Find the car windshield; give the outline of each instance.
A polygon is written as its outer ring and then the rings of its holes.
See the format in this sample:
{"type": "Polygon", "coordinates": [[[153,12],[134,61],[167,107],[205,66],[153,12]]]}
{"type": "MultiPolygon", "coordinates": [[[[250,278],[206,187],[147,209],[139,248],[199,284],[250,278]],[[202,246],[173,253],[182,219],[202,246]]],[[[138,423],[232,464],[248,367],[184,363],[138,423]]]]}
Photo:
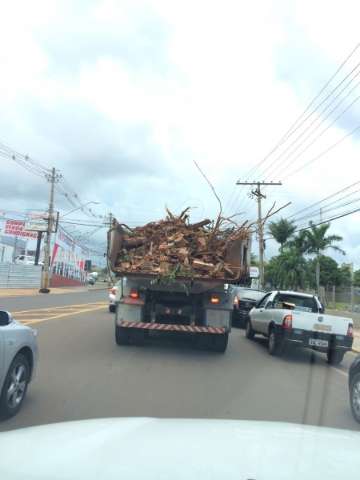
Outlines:
{"type": "MultiPolygon", "coordinates": [[[[360,477],[360,372],[356,366],[360,343],[360,1],[312,0],[5,0],[1,2],[0,57],[0,311],[10,312],[0,316],[0,480],[5,480],[9,469],[20,469],[13,478],[61,478],[61,466],[72,459],[87,464],[93,475],[137,479],[137,472],[151,479],[233,478],[226,467],[236,461],[248,471],[235,470],[235,478],[260,480],[343,477],[347,480],[360,477]],[[27,438],[26,443],[13,444],[9,432],[27,438]],[[49,475],[42,467],[52,461],[56,470],[49,475]],[[165,470],[149,471],[155,460],[165,470]],[[115,469],[106,467],[115,456],[115,469]],[[44,431],[44,445],[36,442],[44,431]]],[[[76,463],[73,473],[87,471],[76,463]]]]}

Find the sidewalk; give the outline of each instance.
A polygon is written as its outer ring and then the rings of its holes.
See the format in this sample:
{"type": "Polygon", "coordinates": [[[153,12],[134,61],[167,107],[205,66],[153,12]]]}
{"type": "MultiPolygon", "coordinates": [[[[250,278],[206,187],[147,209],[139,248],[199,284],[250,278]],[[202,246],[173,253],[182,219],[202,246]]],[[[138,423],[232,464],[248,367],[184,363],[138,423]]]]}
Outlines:
{"type": "Polygon", "coordinates": [[[39,289],[31,289],[33,288],[25,289],[18,289],[14,288],[8,289],[0,289],[0,298],[8,297],[25,296],[37,296],[45,295],[79,293],[86,292],[90,292],[96,290],[107,290],[108,288],[107,284],[106,283],[93,286],[69,287],[65,287],[51,288],[49,294],[39,293],[39,289]]]}

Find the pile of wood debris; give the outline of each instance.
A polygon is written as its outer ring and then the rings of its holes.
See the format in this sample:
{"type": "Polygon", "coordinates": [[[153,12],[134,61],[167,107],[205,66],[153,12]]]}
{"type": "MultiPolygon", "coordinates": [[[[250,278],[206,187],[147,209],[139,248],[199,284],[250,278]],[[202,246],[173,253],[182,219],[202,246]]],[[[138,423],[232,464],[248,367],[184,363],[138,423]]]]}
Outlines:
{"type": "Polygon", "coordinates": [[[225,221],[219,217],[215,223],[208,219],[193,224],[189,223],[188,208],[178,216],[173,215],[168,209],[165,219],[132,229],[123,224],[114,221],[112,228],[118,231],[120,239],[119,249],[115,264],[115,269],[119,274],[140,273],[164,276],[237,280],[243,270],[240,264],[241,246],[243,242],[248,240],[250,233],[246,223],[240,226],[231,221],[225,221]],[[235,246],[237,262],[229,262],[229,250],[234,250],[235,246]]]}

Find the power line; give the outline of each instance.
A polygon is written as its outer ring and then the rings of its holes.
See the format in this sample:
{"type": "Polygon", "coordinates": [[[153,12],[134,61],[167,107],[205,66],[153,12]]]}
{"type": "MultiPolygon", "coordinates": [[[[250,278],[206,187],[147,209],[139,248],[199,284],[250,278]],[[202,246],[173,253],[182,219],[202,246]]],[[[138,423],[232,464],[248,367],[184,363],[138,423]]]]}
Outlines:
{"type": "MultiPolygon", "coordinates": [[[[328,224],[339,219],[344,218],[353,214],[360,212],[360,208],[359,208],[346,212],[344,212],[336,216],[328,218],[317,223],[311,223],[313,224],[306,226],[308,227],[302,227],[298,228],[293,232],[296,233],[310,229],[313,227],[319,226],[324,224],[328,224]]],[[[265,241],[275,239],[273,238],[275,237],[272,236],[265,238],[265,241]]]]}
{"type": "MultiPolygon", "coordinates": [[[[280,160],[285,156],[285,159],[282,160],[276,168],[277,168],[291,157],[321,126],[341,105],[355,90],[360,84],[358,81],[357,84],[343,97],[327,115],[323,118],[320,116],[316,118],[307,126],[303,132],[298,135],[293,142],[289,144],[285,150],[271,163],[265,169],[262,174],[264,175],[280,160]],[[318,124],[296,147],[287,155],[286,154],[292,146],[296,145],[296,144],[303,136],[308,131],[309,131],[320,117],[320,121],[318,124]]],[[[343,91],[343,89],[326,107],[319,115],[323,114],[327,110],[343,91]]],[[[337,119],[339,119],[349,109],[346,108],[337,119]]],[[[360,69],[359,71],[356,76],[360,75],[360,69]]],[[[349,105],[352,106],[354,102],[349,105]]],[[[357,101],[359,98],[357,96],[357,101]]]]}
{"type": "Polygon", "coordinates": [[[293,158],[290,158],[289,163],[281,168],[286,169],[289,164],[296,161],[299,158],[321,137],[338,121],[338,119],[342,117],[360,98],[360,94],[331,122],[328,126],[324,129],[303,149],[302,149],[300,153],[293,158]]]}
{"type": "MultiPolygon", "coordinates": [[[[340,208],[351,205],[360,201],[360,197],[349,202],[344,203],[339,205],[335,205],[334,207],[330,208],[326,208],[327,206],[326,207],[321,209],[322,213],[323,214],[331,212],[340,208]]],[[[294,222],[300,222],[307,219],[312,217],[317,214],[318,214],[318,210],[309,214],[294,220],[294,222]]]]}
{"type": "MultiPolygon", "coordinates": [[[[302,119],[304,115],[308,112],[313,105],[331,83],[332,81],[338,74],[343,68],[350,59],[360,47],[360,42],[354,48],[342,62],[335,72],[310,102],[305,109],[301,114],[290,127],[271,151],[256,165],[250,170],[246,176],[248,177],[254,173],[278,148],[294,133],[294,129],[297,125],[302,119]]],[[[338,86],[340,86],[347,78],[359,65],[358,63],[356,66],[350,73],[338,86]]],[[[332,91],[330,95],[334,92],[332,91]]]]}
{"type": "Polygon", "coordinates": [[[296,169],[289,173],[284,176],[284,180],[294,175],[310,165],[324,156],[354,134],[355,133],[360,130],[360,125],[359,125],[340,139],[340,140],[333,144],[322,152],[306,162],[300,166],[296,169]]]}
{"type": "MultiPolygon", "coordinates": [[[[319,107],[323,105],[340,86],[356,71],[360,64],[359,62],[336,86],[327,95],[303,120],[303,118],[319,98],[350,59],[360,47],[360,43],[358,43],[342,62],[334,73],[306,107],[305,109],[290,127],[271,151],[257,164],[253,168],[249,170],[245,177],[248,180],[271,156],[279,148],[308,120],[316,111],[319,107]]],[[[231,200],[233,192],[227,204],[226,209],[234,204],[236,200],[231,200]]],[[[347,86],[352,82],[357,75],[349,82],[347,86]]],[[[236,198],[237,198],[242,195],[238,194],[236,198]]],[[[332,104],[330,103],[327,108],[332,104]]]]}
{"type": "Polygon", "coordinates": [[[316,205],[320,205],[327,201],[328,200],[346,191],[355,186],[360,184],[360,180],[350,185],[345,187],[342,189],[328,196],[321,200],[314,203],[309,206],[302,209],[289,216],[288,219],[293,218],[293,217],[298,215],[316,206],[316,205]]]}

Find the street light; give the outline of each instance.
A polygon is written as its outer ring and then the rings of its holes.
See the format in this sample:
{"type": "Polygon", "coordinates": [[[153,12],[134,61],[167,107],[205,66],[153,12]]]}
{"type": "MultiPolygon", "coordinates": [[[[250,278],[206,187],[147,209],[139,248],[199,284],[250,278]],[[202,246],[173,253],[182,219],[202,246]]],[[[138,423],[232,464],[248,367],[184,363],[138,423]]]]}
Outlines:
{"type": "Polygon", "coordinates": [[[63,217],[68,215],[78,210],[80,210],[87,206],[91,204],[95,204],[96,205],[100,204],[100,202],[92,201],[90,201],[86,203],[72,210],[71,210],[60,216],[60,218],[64,218],[63,217]]]}

